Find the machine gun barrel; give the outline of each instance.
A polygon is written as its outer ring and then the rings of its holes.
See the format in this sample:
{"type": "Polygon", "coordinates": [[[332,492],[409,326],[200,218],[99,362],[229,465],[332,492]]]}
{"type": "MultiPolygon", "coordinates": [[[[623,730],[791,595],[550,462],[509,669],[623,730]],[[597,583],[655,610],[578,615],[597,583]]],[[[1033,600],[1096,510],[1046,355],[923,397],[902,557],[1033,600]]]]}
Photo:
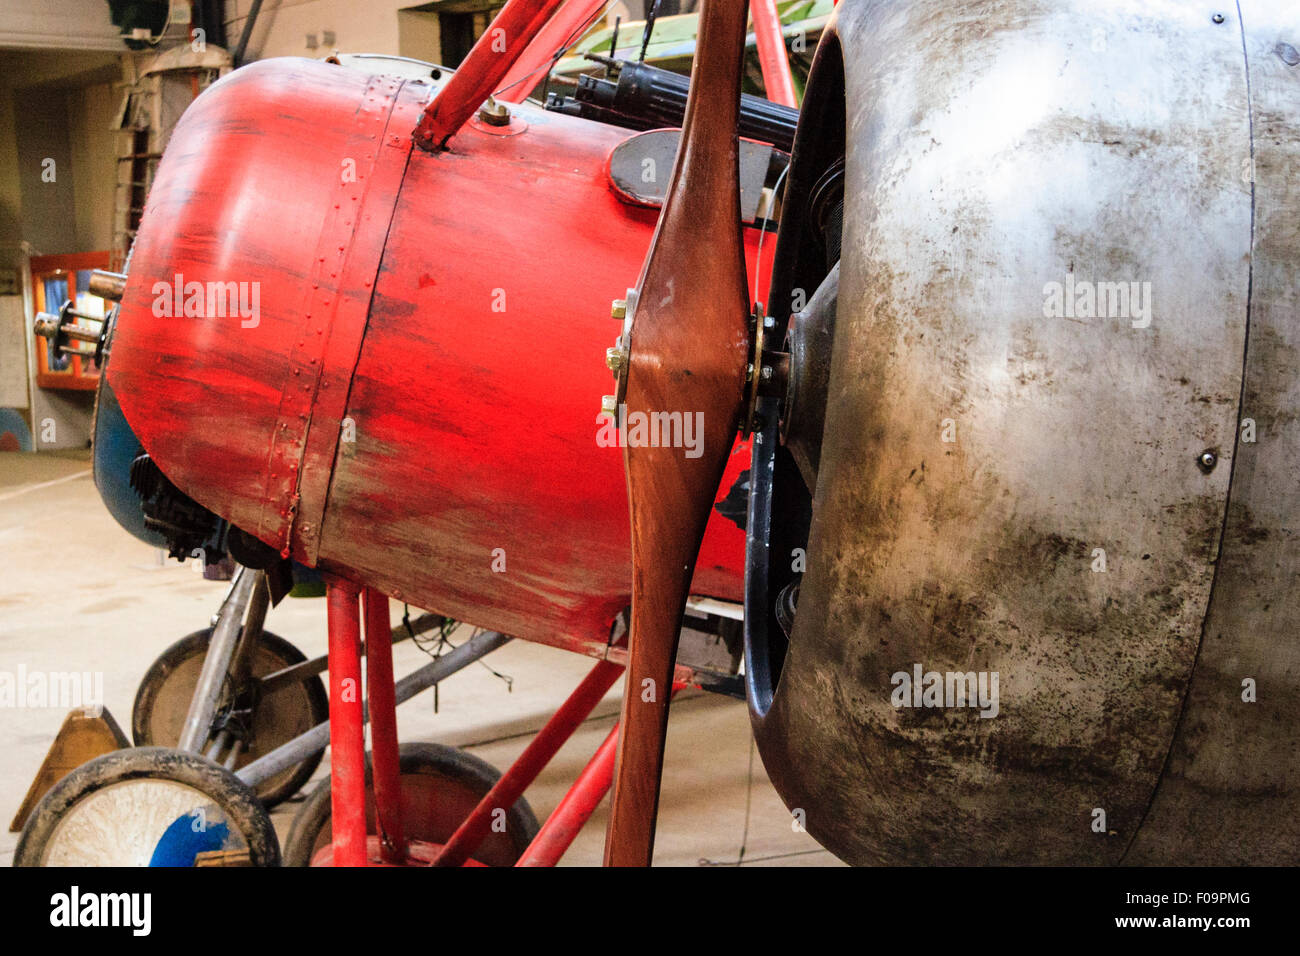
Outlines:
{"type": "MultiPolygon", "coordinates": [[[[682,126],[689,88],[689,78],[642,62],[616,60],[597,55],[588,55],[589,59],[606,64],[616,76],[612,79],[588,75],[580,76],[573,100],[555,97],[547,107],[589,118],[640,129],[682,126]],[[619,117],[627,117],[629,122],[620,122],[619,117]]],[[[742,137],[768,143],[787,153],[791,152],[799,111],[754,95],[742,94],[741,100],[739,132],[742,137]]]]}

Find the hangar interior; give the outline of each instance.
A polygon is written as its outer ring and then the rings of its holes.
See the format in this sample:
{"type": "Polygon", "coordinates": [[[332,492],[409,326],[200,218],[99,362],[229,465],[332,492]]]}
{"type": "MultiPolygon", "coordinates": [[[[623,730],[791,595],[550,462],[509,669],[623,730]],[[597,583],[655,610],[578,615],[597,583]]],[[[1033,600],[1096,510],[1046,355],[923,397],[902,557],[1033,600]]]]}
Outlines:
{"type": "Polygon", "coordinates": [[[0,863],[25,866],[939,866],[1294,865],[1300,846],[1300,642],[1296,641],[1300,435],[1300,14],[1288,0],[368,0],[0,0],[0,813],[0,863]]]}

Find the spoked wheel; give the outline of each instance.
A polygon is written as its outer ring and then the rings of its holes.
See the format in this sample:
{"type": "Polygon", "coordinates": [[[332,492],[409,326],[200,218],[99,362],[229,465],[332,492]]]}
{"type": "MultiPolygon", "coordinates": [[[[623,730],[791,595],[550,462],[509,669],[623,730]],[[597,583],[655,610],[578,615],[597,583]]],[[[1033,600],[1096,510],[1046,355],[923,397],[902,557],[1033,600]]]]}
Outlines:
{"type": "MultiPolygon", "coordinates": [[[[209,628],[186,636],[168,648],[147,671],[137,692],[132,715],[132,735],[137,746],[177,746],[213,630],[209,628]]],[[[328,719],[328,697],[319,677],[311,677],[281,686],[267,694],[250,694],[248,688],[225,687],[218,713],[228,715],[236,706],[250,709],[231,725],[244,733],[244,747],[231,768],[236,770],[328,719]]],[[[301,790],[322,760],[320,751],[258,784],[254,790],[268,809],[301,790]]],[[[305,656],[287,640],[263,630],[252,653],[251,674],[256,679],[306,660],[305,656]]],[[[202,748],[206,754],[210,741],[202,748]]]]}
{"type": "MultiPolygon", "coordinates": [[[[409,840],[442,846],[502,775],[487,762],[456,748],[432,743],[408,743],[400,746],[400,762],[403,826],[409,840]]],[[[306,866],[321,862],[321,851],[329,849],[332,837],[330,780],[325,780],[314,790],[295,816],[284,850],[285,866],[306,866]]],[[[522,796],[503,816],[504,831],[490,831],[473,855],[474,862],[491,866],[513,866],[539,830],[538,821],[522,796]]],[[[366,817],[368,835],[377,834],[370,770],[367,766],[366,817]]]]}
{"type": "Polygon", "coordinates": [[[82,765],[54,786],[36,807],[22,833],[14,855],[14,866],[111,866],[280,865],[279,845],[271,820],[253,790],[227,770],[198,755],[168,748],[147,747],[116,751],[82,765]]]}

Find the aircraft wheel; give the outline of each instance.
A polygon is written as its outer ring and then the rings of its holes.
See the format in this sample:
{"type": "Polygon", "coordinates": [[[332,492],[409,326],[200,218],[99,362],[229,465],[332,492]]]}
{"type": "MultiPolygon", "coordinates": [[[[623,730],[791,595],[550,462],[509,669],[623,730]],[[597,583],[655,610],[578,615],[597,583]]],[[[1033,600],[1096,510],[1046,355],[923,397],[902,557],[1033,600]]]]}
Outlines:
{"type": "MultiPolygon", "coordinates": [[[[177,746],[213,630],[209,628],[188,635],[167,648],[151,666],[139,685],[132,712],[132,736],[137,746],[177,746]]],[[[251,705],[251,714],[243,721],[248,743],[234,764],[236,770],[328,719],[328,696],[320,677],[311,677],[253,698],[226,685],[219,713],[238,703],[251,705]]],[[[267,809],[294,795],[306,784],[320,763],[322,753],[318,752],[262,782],[254,788],[267,809]]],[[[253,651],[251,674],[255,679],[307,660],[303,653],[282,637],[264,630],[253,651]]]]}
{"type": "Polygon", "coordinates": [[[280,862],[279,845],[271,820],[253,790],[224,768],[196,754],[159,746],[120,750],[87,762],[55,785],[36,807],[23,831],[14,854],[14,866],[192,866],[206,864],[277,866],[280,862]]]}
{"type": "MultiPolygon", "coordinates": [[[[408,839],[443,845],[501,776],[500,772],[479,758],[455,748],[433,743],[409,743],[400,745],[400,763],[403,823],[408,839]]],[[[330,782],[327,778],[314,790],[296,814],[284,849],[285,866],[309,866],[320,851],[328,847],[332,839],[330,782]]],[[[506,814],[505,832],[490,832],[473,855],[473,861],[490,866],[513,866],[539,830],[538,821],[522,796],[506,814]]],[[[367,765],[367,833],[376,834],[371,771],[367,765]]]]}

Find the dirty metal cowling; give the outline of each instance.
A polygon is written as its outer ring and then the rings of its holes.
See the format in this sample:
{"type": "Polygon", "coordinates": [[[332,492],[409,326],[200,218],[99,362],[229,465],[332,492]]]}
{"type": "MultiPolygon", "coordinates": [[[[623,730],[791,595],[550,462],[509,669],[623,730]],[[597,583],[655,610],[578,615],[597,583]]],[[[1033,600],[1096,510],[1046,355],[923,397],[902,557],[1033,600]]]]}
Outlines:
{"type": "Polygon", "coordinates": [[[812,835],[843,858],[860,863],[1285,864],[1299,854],[1300,594],[1293,579],[1300,564],[1300,423],[1295,414],[1300,328],[1300,75],[1285,53],[1300,33],[1293,3],[1245,0],[1218,24],[1204,6],[1173,3],[987,2],[843,0],[823,40],[808,97],[842,66],[848,143],[839,299],[806,571],[777,685],[756,688],[752,721],[772,782],[812,835]],[[991,698],[979,704],[957,698],[950,675],[991,698]]]}

